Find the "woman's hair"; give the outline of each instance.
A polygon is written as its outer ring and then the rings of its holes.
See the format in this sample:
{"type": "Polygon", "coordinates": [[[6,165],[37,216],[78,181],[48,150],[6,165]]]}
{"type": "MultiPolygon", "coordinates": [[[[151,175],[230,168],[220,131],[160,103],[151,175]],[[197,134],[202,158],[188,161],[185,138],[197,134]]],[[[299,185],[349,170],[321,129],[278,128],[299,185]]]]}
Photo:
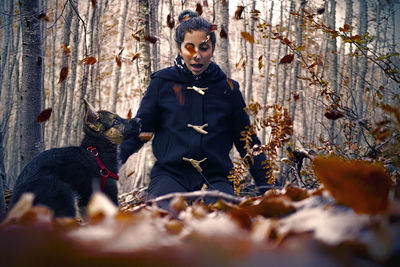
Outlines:
{"type": "Polygon", "coordinates": [[[178,16],[179,23],[176,28],[175,39],[178,49],[180,49],[181,45],[184,40],[185,34],[189,31],[193,30],[194,31],[201,30],[205,32],[207,36],[209,36],[212,43],[213,50],[215,48],[216,36],[213,29],[213,25],[205,19],[199,16],[197,12],[194,12],[190,10],[185,10],[178,16]]]}

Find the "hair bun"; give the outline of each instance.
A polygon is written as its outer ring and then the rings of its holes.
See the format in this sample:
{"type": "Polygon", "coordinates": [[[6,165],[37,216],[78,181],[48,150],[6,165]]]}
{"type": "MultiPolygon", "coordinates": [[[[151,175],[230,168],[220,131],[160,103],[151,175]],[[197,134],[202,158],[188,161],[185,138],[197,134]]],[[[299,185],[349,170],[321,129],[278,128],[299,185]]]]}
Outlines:
{"type": "Polygon", "coordinates": [[[199,16],[198,13],[190,10],[185,10],[181,12],[178,18],[179,23],[181,23],[191,18],[197,17],[199,16]]]}

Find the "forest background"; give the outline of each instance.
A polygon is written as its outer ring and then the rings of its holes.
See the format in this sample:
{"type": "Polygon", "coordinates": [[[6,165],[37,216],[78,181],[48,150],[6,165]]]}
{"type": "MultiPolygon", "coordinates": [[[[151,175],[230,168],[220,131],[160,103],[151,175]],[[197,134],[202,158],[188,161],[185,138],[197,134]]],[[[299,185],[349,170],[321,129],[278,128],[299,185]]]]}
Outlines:
{"type": "MultiPolygon", "coordinates": [[[[213,57],[229,77],[238,81],[247,103],[254,127],[273,163],[276,178],[283,185],[288,168],[280,159],[289,155],[288,147],[313,150],[320,154],[335,154],[347,159],[364,159],[383,162],[395,177],[399,174],[400,78],[399,74],[400,14],[400,1],[344,0],[339,1],[253,0],[230,1],[226,0],[187,1],[183,0],[94,0],[90,1],[56,0],[14,1],[2,0],[0,6],[0,38],[1,42],[0,89],[0,175],[5,188],[11,188],[24,165],[36,154],[49,148],[79,144],[82,136],[82,96],[97,108],[115,111],[123,117],[133,117],[149,83],[150,73],[171,65],[177,52],[173,36],[179,13],[185,9],[196,10],[216,25],[217,46],[213,57]],[[288,138],[282,119],[289,116],[294,131],[288,138]]],[[[141,151],[131,157],[121,170],[120,193],[146,185],[149,171],[154,161],[149,142],[141,151]]]]}

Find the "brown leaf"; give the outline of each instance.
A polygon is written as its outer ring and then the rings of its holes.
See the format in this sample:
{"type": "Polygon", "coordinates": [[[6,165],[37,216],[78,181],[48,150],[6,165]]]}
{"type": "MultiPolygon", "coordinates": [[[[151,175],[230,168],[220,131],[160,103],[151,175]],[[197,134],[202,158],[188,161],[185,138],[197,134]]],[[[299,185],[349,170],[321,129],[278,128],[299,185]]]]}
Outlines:
{"type": "Polygon", "coordinates": [[[203,6],[205,7],[209,7],[208,1],[206,0],[203,1],[203,6]]]}
{"type": "Polygon", "coordinates": [[[220,36],[222,38],[223,38],[227,39],[228,37],[227,33],[224,28],[221,27],[220,36]]]}
{"type": "Polygon", "coordinates": [[[281,58],[279,64],[287,64],[291,63],[294,59],[294,54],[288,54],[281,58]]]}
{"type": "Polygon", "coordinates": [[[293,98],[295,101],[299,100],[299,93],[295,93],[297,94],[293,93],[293,98]]]}
{"type": "Polygon", "coordinates": [[[115,56],[115,60],[118,66],[121,68],[122,64],[121,60],[119,56],[115,56]]]}
{"type": "Polygon", "coordinates": [[[130,108],[127,115],[127,119],[130,120],[132,117],[132,111],[130,108]]]}
{"type": "Polygon", "coordinates": [[[52,112],[52,108],[47,108],[49,109],[46,109],[40,112],[41,113],[37,116],[37,120],[39,123],[43,122],[48,121],[50,117],[52,112]]]}
{"type": "Polygon", "coordinates": [[[197,3],[196,6],[196,11],[200,17],[203,13],[203,8],[201,4],[199,3],[197,3]]]}
{"type": "Polygon", "coordinates": [[[250,214],[254,217],[258,215],[262,215],[266,217],[280,217],[288,214],[295,211],[295,207],[292,205],[291,201],[288,197],[281,195],[276,196],[264,196],[258,201],[254,201],[250,206],[247,202],[248,207],[244,207],[240,205],[242,208],[246,208],[250,214]]]}
{"type": "Polygon", "coordinates": [[[69,66],[66,66],[61,69],[59,79],[58,84],[64,81],[68,75],[69,68],[67,67],[69,66]]]}
{"type": "Polygon", "coordinates": [[[389,192],[391,185],[391,178],[386,172],[384,167],[379,163],[372,164],[368,162],[359,160],[345,161],[338,157],[318,157],[313,162],[313,169],[319,180],[323,183],[325,188],[328,190],[338,203],[351,207],[355,212],[360,213],[373,214],[385,212],[387,210],[389,202],[389,192]]]}
{"type": "Polygon", "coordinates": [[[324,116],[328,119],[332,120],[336,120],[340,118],[344,117],[344,114],[336,109],[335,108],[331,108],[331,109],[326,110],[324,114],[324,116]]]}
{"type": "Polygon", "coordinates": [[[227,5],[227,1],[226,0],[222,0],[222,6],[226,7],[227,5]]]}
{"type": "Polygon", "coordinates": [[[241,35],[244,39],[252,44],[254,43],[254,38],[250,33],[246,32],[241,32],[241,35]]]}
{"type": "Polygon", "coordinates": [[[190,53],[190,57],[192,57],[196,54],[196,50],[194,46],[190,44],[187,44],[189,45],[185,45],[187,46],[185,47],[188,52],[190,53]]]}
{"type": "Polygon", "coordinates": [[[92,65],[96,63],[97,61],[95,57],[89,56],[91,57],[85,57],[83,60],[84,63],[88,65],[92,65]]]}
{"type": "Polygon", "coordinates": [[[168,14],[167,17],[167,26],[171,29],[173,29],[175,24],[175,20],[174,19],[171,15],[172,14],[168,14]]]}
{"type": "Polygon", "coordinates": [[[132,58],[132,62],[133,61],[139,58],[141,54],[140,53],[136,53],[132,58]]]}
{"type": "Polygon", "coordinates": [[[38,15],[38,19],[41,20],[48,21],[46,22],[50,21],[50,19],[47,15],[46,13],[41,13],[38,15]]]}
{"type": "Polygon", "coordinates": [[[292,186],[288,186],[286,187],[285,188],[285,196],[289,197],[292,201],[300,201],[305,199],[309,197],[310,196],[307,190],[292,186]]]}
{"type": "Polygon", "coordinates": [[[283,40],[283,43],[287,45],[290,45],[291,43],[289,39],[285,37],[283,40]]]}
{"type": "Polygon", "coordinates": [[[234,18],[238,20],[243,18],[241,17],[245,7],[243,6],[237,6],[237,8],[234,15],[234,18]]]}
{"type": "Polygon", "coordinates": [[[97,0],[91,0],[92,8],[94,8],[96,6],[97,0]]]}
{"type": "Polygon", "coordinates": [[[65,44],[61,44],[61,46],[63,50],[65,55],[68,56],[69,56],[71,52],[71,48],[65,44]]]}
{"type": "Polygon", "coordinates": [[[124,49],[124,47],[123,47],[118,54],[118,56],[122,56],[121,55],[124,49]]]}
{"type": "Polygon", "coordinates": [[[140,37],[133,33],[132,36],[133,38],[140,42],[140,37]]]}
{"type": "Polygon", "coordinates": [[[320,15],[324,13],[325,12],[325,8],[321,7],[323,8],[319,8],[317,11],[318,14],[320,15]]]}
{"type": "Polygon", "coordinates": [[[153,36],[145,35],[144,37],[145,41],[149,42],[153,44],[157,42],[158,39],[157,38],[153,36]]]}
{"type": "Polygon", "coordinates": [[[143,132],[139,134],[139,139],[143,141],[148,141],[153,137],[153,133],[149,132],[143,132]]]}
{"type": "Polygon", "coordinates": [[[142,29],[138,29],[134,34],[136,35],[142,32],[143,30],[144,32],[144,28],[140,28],[142,29]]]}
{"type": "Polygon", "coordinates": [[[263,56],[261,56],[263,55],[259,56],[258,61],[258,66],[259,70],[261,70],[263,66],[262,59],[263,61],[263,56]]]}

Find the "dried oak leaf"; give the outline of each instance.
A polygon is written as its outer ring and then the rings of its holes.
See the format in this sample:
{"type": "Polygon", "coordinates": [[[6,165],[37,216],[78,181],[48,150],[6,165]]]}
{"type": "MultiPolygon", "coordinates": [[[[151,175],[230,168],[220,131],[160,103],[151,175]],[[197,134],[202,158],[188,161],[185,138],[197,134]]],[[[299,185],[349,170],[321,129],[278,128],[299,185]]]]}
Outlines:
{"type": "Polygon", "coordinates": [[[338,203],[350,207],[357,213],[370,214],[375,214],[384,212],[388,209],[389,199],[389,190],[391,186],[391,178],[386,172],[384,168],[381,164],[374,163],[374,164],[364,161],[358,160],[346,161],[338,157],[318,157],[313,162],[313,169],[318,179],[323,183],[324,187],[328,190],[338,203]]]}
{"type": "Polygon", "coordinates": [[[96,63],[97,61],[98,60],[94,57],[90,56],[91,57],[85,57],[83,60],[84,63],[88,65],[92,65],[96,63]]]}
{"type": "Polygon", "coordinates": [[[115,60],[119,68],[120,67],[121,69],[122,63],[120,57],[117,55],[115,56],[115,60]]]}
{"type": "Polygon", "coordinates": [[[238,20],[243,18],[241,17],[245,7],[243,6],[237,6],[237,8],[234,15],[234,18],[238,20]]]}
{"type": "Polygon", "coordinates": [[[203,13],[203,8],[201,4],[199,3],[197,3],[196,6],[196,11],[200,17],[203,13]]]}
{"type": "Polygon", "coordinates": [[[140,53],[136,53],[132,58],[132,62],[140,57],[141,54],[140,53]]]}
{"type": "Polygon", "coordinates": [[[294,59],[294,54],[288,54],[281,58],[279,64],[287,64],[291,63],[294,59]]]}
{"type": "Polygon", "coordinates": [[[157,38],[153,36],[145,35],[144,37],[145,41],[149,42],[153,44],[157,42],[158,40],[157,38]]]}
{"type": "Polygon", "coordinates": [[[330,109],[326,111],[325,110],[324,116],[328,119],[332,120],[336,120],[340,118],[344,117],[344,114],[336,109],[330,109]]]}
{"type": "Polygon", "coordinates": [[[252,44],[254,43],[254,38],[250,33],[246,32],[241,32],[241,35],[244,39],[252,44]]]}
{"type": "Polygon", "coordinates": [[[47,108],[49,109],[46,109],[40,112],[41,113],[37,116],[37,120],[39,123],[42,122],[48,121],[50,117],[52,112],[52,108],[47,108]]]}
{"type": "Polygon", "coordinates": [[[220,35],[221,38],[227,39],[228,37],[227,33],[225,29],[221,28],[220,35]]]}
{"type": "Polygon", "coordinates": [[[173,28],[175,24],[175,21],[173,17],[172,18],[171,14],[168,14],[167,17],[167,25],[170,29],[174,29],[173,28]]]}
{"type": "Polygon", "coordinates": [[[251,203],[251,202],[242,203],[239,207],[246,209],[249,213],[253,217],[260,215],[267,217],[280,217],[288,214],[296,210],[294,206],[293,206],[289,197],[282,195],[264,195],[263,197],[255,200],[251,203]]]}
{"type": "Polygon", "coordinates": [[[60,71],[60,74],[58,84],[64,81],[68,75],[69,68],[67,67],[69,66],[67,66],[63,67],[60,71]]]}

